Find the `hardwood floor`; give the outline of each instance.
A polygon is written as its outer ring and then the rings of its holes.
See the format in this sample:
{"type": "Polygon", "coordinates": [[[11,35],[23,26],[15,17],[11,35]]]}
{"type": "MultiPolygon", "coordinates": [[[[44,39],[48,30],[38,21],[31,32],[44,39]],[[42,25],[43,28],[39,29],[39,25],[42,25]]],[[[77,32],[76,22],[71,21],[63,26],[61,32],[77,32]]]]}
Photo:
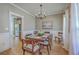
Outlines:
{"type": "MultiPolygon", "coordinates": [[[[61,44],[54,42],[53,41],[52,50],[50,51],[50,55],[68,55],[68,51],[67,51],[61,47],[61,44]]],[[[0,54],[1,55],[23,55],[23,52],[21,46],[22,48],[21,42],[19,42],[19,46],[17,48],[11,49],[8,50],[1,53],[0,54]]],[[[40,51],[42,51],[42,55],[47,55],[48,53],[47,54],[47,49],[45,48],[40,51]]],[[[24,54],[28,55],[32,55],[30,53],[27,52],[24,54]]],[[[38,54],[39,53],[35,54],[38,55],[38,54]]]]}

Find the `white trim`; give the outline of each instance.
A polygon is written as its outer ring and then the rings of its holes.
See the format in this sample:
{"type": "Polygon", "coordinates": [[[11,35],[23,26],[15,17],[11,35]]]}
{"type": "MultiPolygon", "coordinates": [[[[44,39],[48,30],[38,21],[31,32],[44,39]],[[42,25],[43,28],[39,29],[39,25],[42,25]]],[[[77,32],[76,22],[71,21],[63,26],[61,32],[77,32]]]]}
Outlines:
{"type": "MultiPolygon", "coordinates": [[[[23,22],[24,16],[21,15],[17,13],[10,11],[9,14],[9,19],[11,22],[11,17],[10,19],[11,15],[14,15],[22,18],[22,32],[23,30],[23,25],[24,23],[23,22]]],[[[10,23],[10,22],[9,21],[9,23],[10,23]]]]}
{"type": "Polygon", "coordinates": [[[33,15],[29,12],[19,6],[12,3],[9,4],[19,9],[27,14],[28,14],[34,17],[34,15],[33,15]]]}
{"type": "Polygon", "coordinates": [[[21,18],[25,17],[17,13],[15,13],[11,11],[9,12],[10,16],[11,14],[16,16],[23,17],[21,18]]]}

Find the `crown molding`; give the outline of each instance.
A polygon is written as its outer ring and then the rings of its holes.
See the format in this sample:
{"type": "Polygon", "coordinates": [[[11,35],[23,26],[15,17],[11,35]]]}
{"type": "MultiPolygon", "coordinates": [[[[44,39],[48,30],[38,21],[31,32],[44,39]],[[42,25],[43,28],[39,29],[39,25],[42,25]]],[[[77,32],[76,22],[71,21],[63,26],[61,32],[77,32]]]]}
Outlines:
{"type": "Polygon", "coordinates": [[[32,16],[35,17],[34,15],[24,9],[19,6],[12,3],[9,4],[19,9],[27,14],[32,16]]]}

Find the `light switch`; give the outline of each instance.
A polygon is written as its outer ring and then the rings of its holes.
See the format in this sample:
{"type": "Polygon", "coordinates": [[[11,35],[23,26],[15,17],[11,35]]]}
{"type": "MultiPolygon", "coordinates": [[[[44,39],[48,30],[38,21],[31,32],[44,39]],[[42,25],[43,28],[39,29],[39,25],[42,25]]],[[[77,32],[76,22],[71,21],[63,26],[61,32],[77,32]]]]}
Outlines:
{"type": "Polygon", "coordinates": [[[8,31],[8,28],[5,28],[6,31],[8,31]]]}

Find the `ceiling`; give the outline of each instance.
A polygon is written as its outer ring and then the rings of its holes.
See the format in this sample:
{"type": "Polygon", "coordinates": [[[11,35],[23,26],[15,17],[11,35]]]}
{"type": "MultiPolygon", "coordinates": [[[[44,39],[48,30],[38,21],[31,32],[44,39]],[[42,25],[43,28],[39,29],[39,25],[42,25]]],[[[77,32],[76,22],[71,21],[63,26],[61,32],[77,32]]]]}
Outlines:
{"type": "MultiPolygon", "coordinates": [[[[50,15],[56,14],[63,13],[66,8],[69,4],[67,3],[42,3],[43,7],[43,11],[47,17],[47,15],[50,15]]],[[[40,3],[14,3],[17,5],[30,13],[35,16],[36,15],[39,13],[40,9],[40,3]]]]}

